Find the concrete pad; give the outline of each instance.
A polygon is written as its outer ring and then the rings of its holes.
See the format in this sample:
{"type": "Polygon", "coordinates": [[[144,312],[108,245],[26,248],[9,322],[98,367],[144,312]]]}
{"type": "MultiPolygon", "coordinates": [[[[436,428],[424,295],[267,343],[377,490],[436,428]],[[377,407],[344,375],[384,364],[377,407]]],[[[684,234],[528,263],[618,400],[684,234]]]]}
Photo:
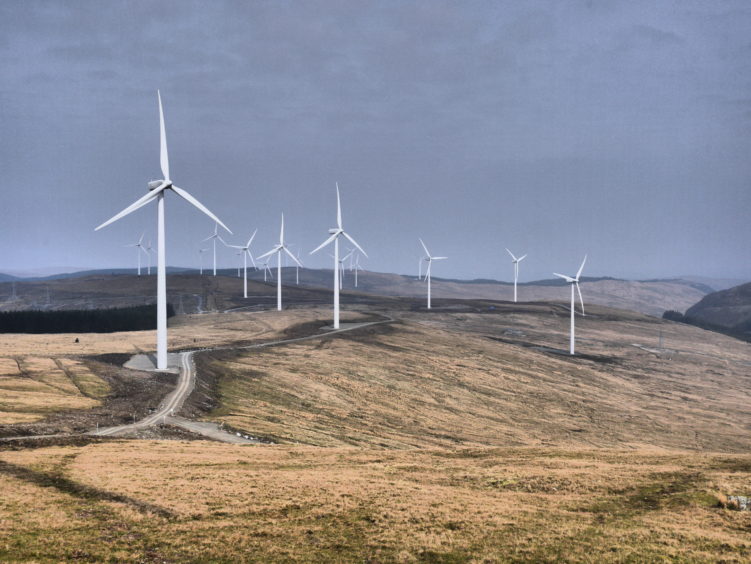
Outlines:
{"type": "MultiPolygon", "coordinates": [[[[137,354],[124,364],[124,367],[135,370],[157,372],[156,363],[156,354],[137,354]]],[[[163,372],[168,372],[178,374],[180,373],[181,357],[181,353],[168,353],[168,368],[163,372]]]]}

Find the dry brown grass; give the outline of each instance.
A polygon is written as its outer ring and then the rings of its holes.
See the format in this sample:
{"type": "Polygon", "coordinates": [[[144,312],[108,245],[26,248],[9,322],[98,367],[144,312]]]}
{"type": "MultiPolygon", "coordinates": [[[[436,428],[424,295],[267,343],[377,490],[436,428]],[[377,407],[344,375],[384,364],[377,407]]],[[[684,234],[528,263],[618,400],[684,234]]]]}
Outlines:
{"type": "Polygon", "coordinates": [[[321,342],[307,342],[271,350],[253,351],[198,364],[218,376],[221,407],[210,416],[251,433],[283,441],[325,446],[384,446],[397,448],[466,445],[541,445],[615,447],[627,445],[636,448],[651,446],[684,449],[746,451],[751,447],[751,392],[748,386],[750,350],[749,344],[684,325],[661,323],[653,318],[593,307],[588,317],[578,320],[579,350],[590,358],[572,358],[535,349],[531,345],[566,349],[569,320],[560,307],[542,303],[531,310],[492,314],[460,313],[400,313],[398,326],[362,336],[354,333],[321,342]],[[655,346],[660,327],[671,350],[657,355],[632,346],[635,342],[655,346]]]}
{"type": "Polygon", "coordinates": [[[89,369],[83,362],[69,359],[64,360],[34,356],[0,359],[0,402],[0,424],[28,423],[40,420],[50,414],[62,411],[88,409],[101,404],[100,400],[109,393],[109,386],[89,369]]]}
{"type": "Polygon", "coordinates": [[[0,453],[0,559],[58,561],[79,558],[92,560],[192,562],[351,561],[450,562],[548,561],[647,561],[665,559],[741,562],[751,557],[751,514],[720,508],[722,495],[751,491],[751,457],[745,455],[684,454],[675,452],[506,448],[423,450],[326,449],[309,447],[240,447],[206,443],[132,442],[0,453]]]}

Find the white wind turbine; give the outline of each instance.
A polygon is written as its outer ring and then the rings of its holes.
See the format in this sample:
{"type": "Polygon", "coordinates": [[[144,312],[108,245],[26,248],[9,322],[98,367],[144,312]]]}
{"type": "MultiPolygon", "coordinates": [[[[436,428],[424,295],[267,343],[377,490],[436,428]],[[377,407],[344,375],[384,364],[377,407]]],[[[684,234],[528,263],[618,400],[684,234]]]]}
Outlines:
{"type": "MultiPolygon", "coordinates": [[[[218,224],[215,223],[215,229],[213,234],[201,241],[202,243],[211,240],[213,244],[213,276],[216,276],[217,267],[216,254],[216,241],[218,238],[221,242],[226,244],[218,233],[218,224]]],[[[225,226],[222,224],[223,228],[225,226]]]]}
{"type": "Polygon", "coordinates": [[[142,243],[145,233],[144,231],[140,237],[137,243],[133,244],[124,245],[124,247],[131,248],[137,248],[137,275],[140,276],[141,274],[141,252],[148,254],[142,243]]]}
{"type": "Polygon", "coordinates": [[[424,242],[420,238],[419,240],[425,252],[426,256],[423,260],[428,261],[427,272],[426,270],[425,280],[427,280],[427,309],[431,309],[431,265],[434,260],[444,260],[449,257],[435,257],[431,256],[424,242]]]}
{"type": "Polygon", "coordinates": [[[152,246],[152,243],[150,239],[145,249],[148,257],[148,259],[147,274],[150,275],[151,264],[152,254],[153,253],[155,252],[152,246]]]}
{"type": "Polygon", "coordinates": [[[339,287],[340,283],[339,274],[339,237],[343,235],[347,239],[361,252],[367,257],[367,254],[353,238],[343,230],[342,221],[340,198],[338,183],[336,183],[337,203],[337,227],[328,229],[331,236],[309,254],[313,254],[334,241],[334,317],[333,328],[338,330],[340,326],[339,319],[339,287]]]}
{"type": "MultiPolygon", "coordinates": [[[[346,269],[344,264],[349,257],[353,254],[354,250],[350,250],[349,253],[342,258],[339,259],[339,289],[341,290],[343,286],[344,273],[346,269]]],[[[334,258],[334,255],[330,254],[328,255],[332,258],[334,258]]]]}
{"type": "Polygon", "coordinates": [[[526,254],[518,258],[514,256],[514,254],[506,247],[507,252],[511,256],[514,267],[514,302],[517,302],[517,285],[519,269],[519,263],[528,255],[526,254]]]}
{"type": "Polygon", "coordinates": [[[265,262],[261,263],[262,268],[264,275],[264,282],[267,282],[267,273],[270,278],[273,279],[273,273],[269,267],[269,261],[268,258],[265,262]]]}
{"type": "Polygon", "coordinates": [[[113,217],[96,228],[98,230],[114,222],[140,208],[153,200],[157,200],[157,339],[157,370],[167,370],[167,313],[166,280],[165,230],[164,217],[164,196],[166,191],[170,190],[189,202],[216,222],[229,232],[232,233],[213,213],[186,191],[174,185],[170,179],[168,155],[163,112],[160,94],[158,90],[158,96],[160,119],[160,165],[164,179],[148,183],[149,192],[113,217]]]}
{"type": "Polygon", "coordinates": [[[247,258],[250,257],[253,268],[257,269],[256,264],[252,255],[250,251],[250,247],[255,236],[257,232],[257,228],[251,236],[246,245],[230,245],[225,243],[226,246],[240,250],[240,253],[237,253],[243,255],[244,288],[244,298],[247,298],[247,258]]]}
{"type": "Polygon", "coordinates": [[[554,273],[554,275],[562,278],[571,285],[571,305],[570,328],[570,354],[575,355],[575,304],[574,285],[578,293],[582,310],[582,316],[584,316],[583,300],[579,284],[579,279],[587,258],[586,253],[584,259],[576,275],[574,278],[558,273],[554,273]]]}
{"type": "Polygon", "coordinates": [[[301,266],[300,261],[293,255],[285,244],[284,239],[284,217],[282,213],[281,218],[280,238],[278,244],[268,252],[260,256],[259,259],[269,257],[275,253],[277,254],[277,310],[282,311],[282,286],[281,282],[282,266],[282,252],[286,253],[294,262],[301,266]]]}
{"type": "Polygon", "coordinates": [[[207,252],[209,250],[207,249],[198,248],[200,249],[198,250],[199,254],[200,274],[201,276],[203,272],[203,253],[207,252]]]}
{"type": "Polygon", "coordinates": [[[357,254],[354,264],[355,287],[358,287],[358,272],[362,270],[363,270],[360,265],[359,260],[359,254],[357,254]]]}

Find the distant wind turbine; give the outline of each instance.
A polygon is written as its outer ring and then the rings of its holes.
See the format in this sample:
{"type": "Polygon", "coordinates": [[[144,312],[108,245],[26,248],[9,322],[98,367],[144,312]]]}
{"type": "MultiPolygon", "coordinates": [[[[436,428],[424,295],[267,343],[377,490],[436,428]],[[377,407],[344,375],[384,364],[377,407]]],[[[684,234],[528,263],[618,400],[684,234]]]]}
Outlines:
{"type": "Polygon", "coordinates": [[[219,239],[223,244],[224,242],[221,237],[218,233],[218,224],[215,224],[215,228],[214,233],[205,239],[201,241],[202,243],[211,240],[213,244],[213,276],[216,276],[217,267],[216,254],[216,240],[219,239]]]}
{"type": "Polygon", "coordinates": [[[267,275],[273,279],[273,273],[269,267],[269,262],[268,258],[265,262],[261,263],[262,268],[264,275],[264,282],[267,282],[267,275]]]}
{"type": "MultiPolygon", "coordinates": [[[[354,251],[350,249],[349,253],[342,258],[340,258],[338,262],[339,264],[339,289],[342,290],[343,284],[344,274],[346,270],[344,264],[348,258],[352,255],[354,251]]],[[[334,255],[330,254],[328,255],[332,258],[334,258],[334,255]]]]}
{"type": "Polygon", "coordinates": [[[282,311],[282,285],[281,280],[282,276],[282,251],[296,263],[301,266],[300,261],[293,255],[285,244],[284,239],[284,216],[282,212],[281,219],[281,225],[279,242],[269,251],[259,257],[259,259],[269,257],[275,253],[277,254],[277,310],[282,311]]]}
{"type": "Polygon", "coordinates": [[[145,248],[148,258],[148,267],[147,274],[150,275],[151,263],[152,255],[155,251],[152,247],[152,243],[150,239],[147,246],[146,249],[145,248]]]}
{"type": "Polygon", "coordinates": [[[246,245],[231,245],[224,243],[229,247],[238,249],[243,256],[244,287],[244,298],[247,298],[247,258],[250,257],[253,268],[257,269],[256,264],[252,255],[250,251],[250,247],[255,236],[257,232],[257,228],[251,236],[246,245]]]}
{"type": "Polygon", "coordinates": [[[426,270],[425,280],[427,280],[427,309],[431,309],[431,266],[433,261],[438,260],[444,260],[449,257],[435,257],[431,256],[424,242],[420,238],[419,240],[426,254],[424,260],[428,262],[427,271],[426,270]]]}
{"type": "Polygon", "coordinates": [[[156,181],[152,181],[148,183],[149,192],[113,217],[96,228],[98,230],[114,222],[140,208],[153,200],[157,200],[157,233],[158,237],[157,254],[158,259],[157,270],[157,370],[167,370],[167,319],[166,274],[165,231],[164,218],[164,195],[167,190],[171,190],[207,215],[218,224],[231,233],[221,220],[186,191],[174,185],[170,179],[168,155],[163,110],[159,90],[158,96],[160,119],[160,165],[164,179],[156,181]]]}
{"type": "Polygon", "coordinates": [[[133,244],[124,245],[124,247],[131,248],[137,248],[137,275],[140,276],[141,274],[141,252],[148,254],[142,243],[145,233],[144,231],[141,235],[137,243],[133,244]]]}
{"type": "Polygon", "coordinates": [[[203,260],[202,258],[204,253],[208,251],[208,249],[205,249],[199,248],[198,252],[199,254],[200,274],[201,276],[203,272],[203,260]]]}
{"type": "Polygon", "coordinates": [[[582,310],[582,316],[584,316],[583,300],[579,284],[579,279],[587,259],[586,253],[584,259],[575,277],[572,277],[554,272],[554,275],[562,278],[571,285],[571,305],[570,328],[570,354],[575,355],[575,301],[574,286],[576,286],[580,301],[582,310]]]}
{"type": "Polygon", "coordinates": [[[337,205],[337,227],[328,229],[331,236],[309,254],[313,254],[326,246],[332,242],[334,243],[334,315],[333,328],[338,330],[340,326],[339,319],[339,288],[340,284],[339,273],[339,237],[343,236],[351,242],[361,252],[367,257],[367,254],[353,238],[343,230],[340,197],[338,183],[336,183],[337,205]]]}
{"type": "Polygon", "coordinates": [[[514,267],[514,302],[517,302],[517,285],[519,269],[519,263],[528,255],[526,254],[518,258],[516,258],[512,252],[506,247],[507,252],[511,256],[514,267]]]}
{"type": "Polygon", "coordinates": [[[362,270],[362,269],[359,262],[359,254],[357,254],[354,264],[355,287],[358,287],[358,272],[362,270]]]}

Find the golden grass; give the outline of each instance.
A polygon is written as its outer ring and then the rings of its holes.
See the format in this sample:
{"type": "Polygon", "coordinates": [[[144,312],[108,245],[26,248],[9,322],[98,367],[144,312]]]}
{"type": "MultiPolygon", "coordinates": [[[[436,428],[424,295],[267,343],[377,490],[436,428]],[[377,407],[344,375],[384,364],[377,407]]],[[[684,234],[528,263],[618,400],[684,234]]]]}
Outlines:
{"type": "Polygon", "coordinates": [[[723,509],[718,505],[724,494],[751,492],[751,456],[638,451],[501,448],[390,450],[295,447],[238,447],[211,443],[125,442],[0,453],[0,488],[9,494],[0,499],[0,559],[55,561],[81,558],[127,562],[149,560],[192,562],[350,561],[449,562],[549,561],[643,561],[665,559],[741,562],[751,557],[751,514],[723,509]]]}
{"type": "Polygon", "coordinates": [[[90,371],[81,361],[69,359],[62,360],[45,357],[30,356],[11,359],[2,359],[5,373],[0,380],[0,424],[27,423],[40,420],[53,413],[61,411],[87,409],[100,405],[100,400],[107,396],[110,389],[108,384],[90,371]],[[15,373],[10,371],[15,365],[15,373]]]}
{"type": "Polygon", "coordinates": [[[655,446],[680,449],[747,451],[751,443],[746,422],[751,420],[751,393],[747,384],[749,344],[688,326],[664,324],[637,314],[619,314],[619,319],[608,319],[609,312],[595,308],[579,324],[579,351],[591,355],[590,359],[551,354],[528,347],[532,344],[563,349],[567,344],[567,319],[549,305],[541,304],[539,313],[479,314],[400,314],[400,323],[382,334],[340,336],[324,342],[309,342],[199,361],[199,371],[212,371],[219,379],[220,408],[210,414],[210,418],[277,441],[325,446],[383,446],[397,448],[472,445],[542,445],[614,447],[626,445],[636,448],[655,446]],[[657,356],[631,345],[654,341],[661,326],[668,344],[678,350],[657,356]],[[510,329],[524,334],[508,342],[510,329]]]}

